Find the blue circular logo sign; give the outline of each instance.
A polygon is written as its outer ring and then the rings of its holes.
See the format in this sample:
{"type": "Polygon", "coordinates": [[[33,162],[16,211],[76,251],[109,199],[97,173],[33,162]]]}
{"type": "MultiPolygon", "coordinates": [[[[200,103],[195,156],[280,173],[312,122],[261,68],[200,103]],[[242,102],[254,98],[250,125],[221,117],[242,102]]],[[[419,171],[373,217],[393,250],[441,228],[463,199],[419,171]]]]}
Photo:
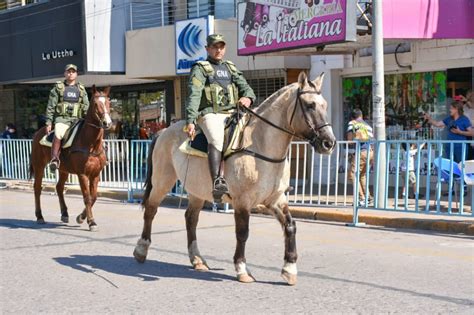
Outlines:
{"type": "Polygon", "coordinates": [[[187,56],[191,57],[197,53],[202,46],[199,39],[202,32],[198,25],[193,25],[192,23],[188,23],[181,32],[178,37],[178,45],[182,52],[186,54],[187,56]]]}

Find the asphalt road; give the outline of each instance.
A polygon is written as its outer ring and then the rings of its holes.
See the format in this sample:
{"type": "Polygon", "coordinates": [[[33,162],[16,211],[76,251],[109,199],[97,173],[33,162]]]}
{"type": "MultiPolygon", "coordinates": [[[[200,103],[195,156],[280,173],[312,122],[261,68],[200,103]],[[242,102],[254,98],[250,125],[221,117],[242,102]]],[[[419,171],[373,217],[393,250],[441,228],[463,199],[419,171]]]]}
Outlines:
{"type": "MultiPolygon", "coordinates": [[[[412,313],[472,313],[474,308],[474,243],[472,238],[458,235],[441,235],[419,231],[381,229],[372,227],[352,228],[339,224],[297,221],[297,236],[299,280],[295,287],[288,287],[279,276],[283,262],[283,237],[279,224],[272,218],[252,216],[251,220],[250,237],[247,246],[247,262],[257,282],[248,285],[236,282],[232,260],[235,244],[233,215],[202,212],[198,232],[199,245],[212,270],[206,274],[191,270],[187,254],[184,210],[161,207],[155,220],[151,246],[147,262],[138,264],[131,255],[142,228],[142,212],[136,204],[127,204],[101,198],[93,209],[100,232],[89,232],[86,225],[60,223],[59,207],[56,196],[43,194],[43,214],[48,224],[39,226],[35,223],[33,194],[29,191],[0,190],[0,312],[5,313],[231,313],[385,313],[389,312],[412,313]]],[[[82,210],[82,198],[70,195],[66,197],[71,218],[82,210]]]]}

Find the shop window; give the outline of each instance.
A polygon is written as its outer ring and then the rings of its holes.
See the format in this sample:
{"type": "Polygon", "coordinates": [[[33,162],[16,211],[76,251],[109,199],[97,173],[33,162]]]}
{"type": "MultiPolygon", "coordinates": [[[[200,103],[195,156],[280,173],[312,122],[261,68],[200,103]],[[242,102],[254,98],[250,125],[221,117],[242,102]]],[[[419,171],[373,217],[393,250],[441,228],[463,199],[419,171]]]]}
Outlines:
{"type": "Polygon", "coordinates": [[[166,127],[166,123],[165,90],[153,90],[116,92],[111,92],[112,119],[114,122],[114,126],[110,132],[109,138],[144,139],[150,138],[160,130],[166,127]]]}
{"type": "Polygon", "coordinates": [[[134,0],[130,2],[129,12],[130,22],[130,28],[133,30],[169,25],[174,23],[174,14],[175,9],[171,1],[163,0],[154,0],[140,1],[134,0]]]}
{"type": "Polygon", "coordinates": [[[9,0],[5,1],[0,1],[0,11],[2,10],[18,8],[32,4],[43,2],[47,1],[45,0],[22,0],[24,1],[18,0],[9,0]]]}
{"type": "Polygon", "coordinates": [[[194,18],[201,17],[209,15],[213,15],[217,19],[224,19],[236,17],[236,6],[234,0],[191,0],[187,2],[187,6],[188,18],[194,18]]]}
{"type": "Polygon", "coordinates": [[[257,98],[255,102],[256,104],[260,104],[262,102],[268,97],[275,92],[286,85],[286,72],[282,69],[272,69],[268,70],[244,71],[244,75],[248,83],[252,87],[257,98]]]}
{"type": "Polygon", "coordinates": [[[448,97],[452,98],[460,95],[466,96],[468,92],[473,90],[474,85],[473,78],[473,67],[465,67],[467,68],[448,69],[447,74],[447,93],[448,97]]]}
{"type": "Polygon", "coordinates": [[[140,93],[138,100],[140,127],[139,138],[144,139],[150,138],[160,130],[166,127],[166,118],[165,95],[164,91],[155,91],[153,92],[146,92],[140,93]]]}
{"type": "MultiPolygon", "coordinates": [[[[430,128],[423,119],[423,113],[428,112],[436,119],[440,119],[445,117],[447,113],[447,75],[446,71],[385,75],[385,108],[387,132],[388,139],[433,138],[441,138],[441,131],[430,128]]],[[[343,78],[344,113],[346,124],[349,120],[350,112],[355,108],[360,108],[363,112],[365,119],[370,122],[372,119],[372,78],[368,76],[361,77],[343,78]]]]}
{"type": "Polygon", "coordinates": [[[15,90],[14,105],[15,116],[14,121],[16,125],[18,134],[21,138],[32,138],[34,134],[37,130],[45,125],[46,119],[45,115],[49,97],[51,86],[47,85],[45,86],[39,85],[37,86],[23,86],[15,90]]]}

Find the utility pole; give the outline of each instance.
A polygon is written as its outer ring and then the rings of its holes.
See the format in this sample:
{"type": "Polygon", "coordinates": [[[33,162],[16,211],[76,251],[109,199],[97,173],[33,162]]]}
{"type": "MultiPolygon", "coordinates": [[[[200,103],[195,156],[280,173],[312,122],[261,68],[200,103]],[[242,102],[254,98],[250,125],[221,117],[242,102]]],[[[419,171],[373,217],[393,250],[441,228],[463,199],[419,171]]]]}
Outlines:
{"type": "Polygon", "coordinates": [[[376,155],[375,158],[377,162],[376,166],[378,174],[378,182],[374,184],[377,194],[376,207],[384,207],[384,202],[386,187],[385,187],[387,163],[386,158],[386,144],[381,142],[386,140],[385,125],[385,111],[384,88],[384,58],[383,33],[382,0],[373,0],[373,18],[372,41],[372,55],[373,77],[372,83],[373,117],[373,121],[376,140],[379,144],[378,150],[375,151],[376,155]]]}

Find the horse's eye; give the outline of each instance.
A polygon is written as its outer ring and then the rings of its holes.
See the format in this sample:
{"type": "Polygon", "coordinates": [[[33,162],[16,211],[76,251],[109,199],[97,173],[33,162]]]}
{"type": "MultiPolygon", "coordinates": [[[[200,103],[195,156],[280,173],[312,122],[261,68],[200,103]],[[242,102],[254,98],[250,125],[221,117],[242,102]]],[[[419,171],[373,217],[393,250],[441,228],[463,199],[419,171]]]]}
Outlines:
{"type": "Polygon", "coordinates": [[[312,103],[307,103],[306,105],[306,109],[309,110],[315,110],[316,106],[316,103],[310,102],[312,103]]]}

